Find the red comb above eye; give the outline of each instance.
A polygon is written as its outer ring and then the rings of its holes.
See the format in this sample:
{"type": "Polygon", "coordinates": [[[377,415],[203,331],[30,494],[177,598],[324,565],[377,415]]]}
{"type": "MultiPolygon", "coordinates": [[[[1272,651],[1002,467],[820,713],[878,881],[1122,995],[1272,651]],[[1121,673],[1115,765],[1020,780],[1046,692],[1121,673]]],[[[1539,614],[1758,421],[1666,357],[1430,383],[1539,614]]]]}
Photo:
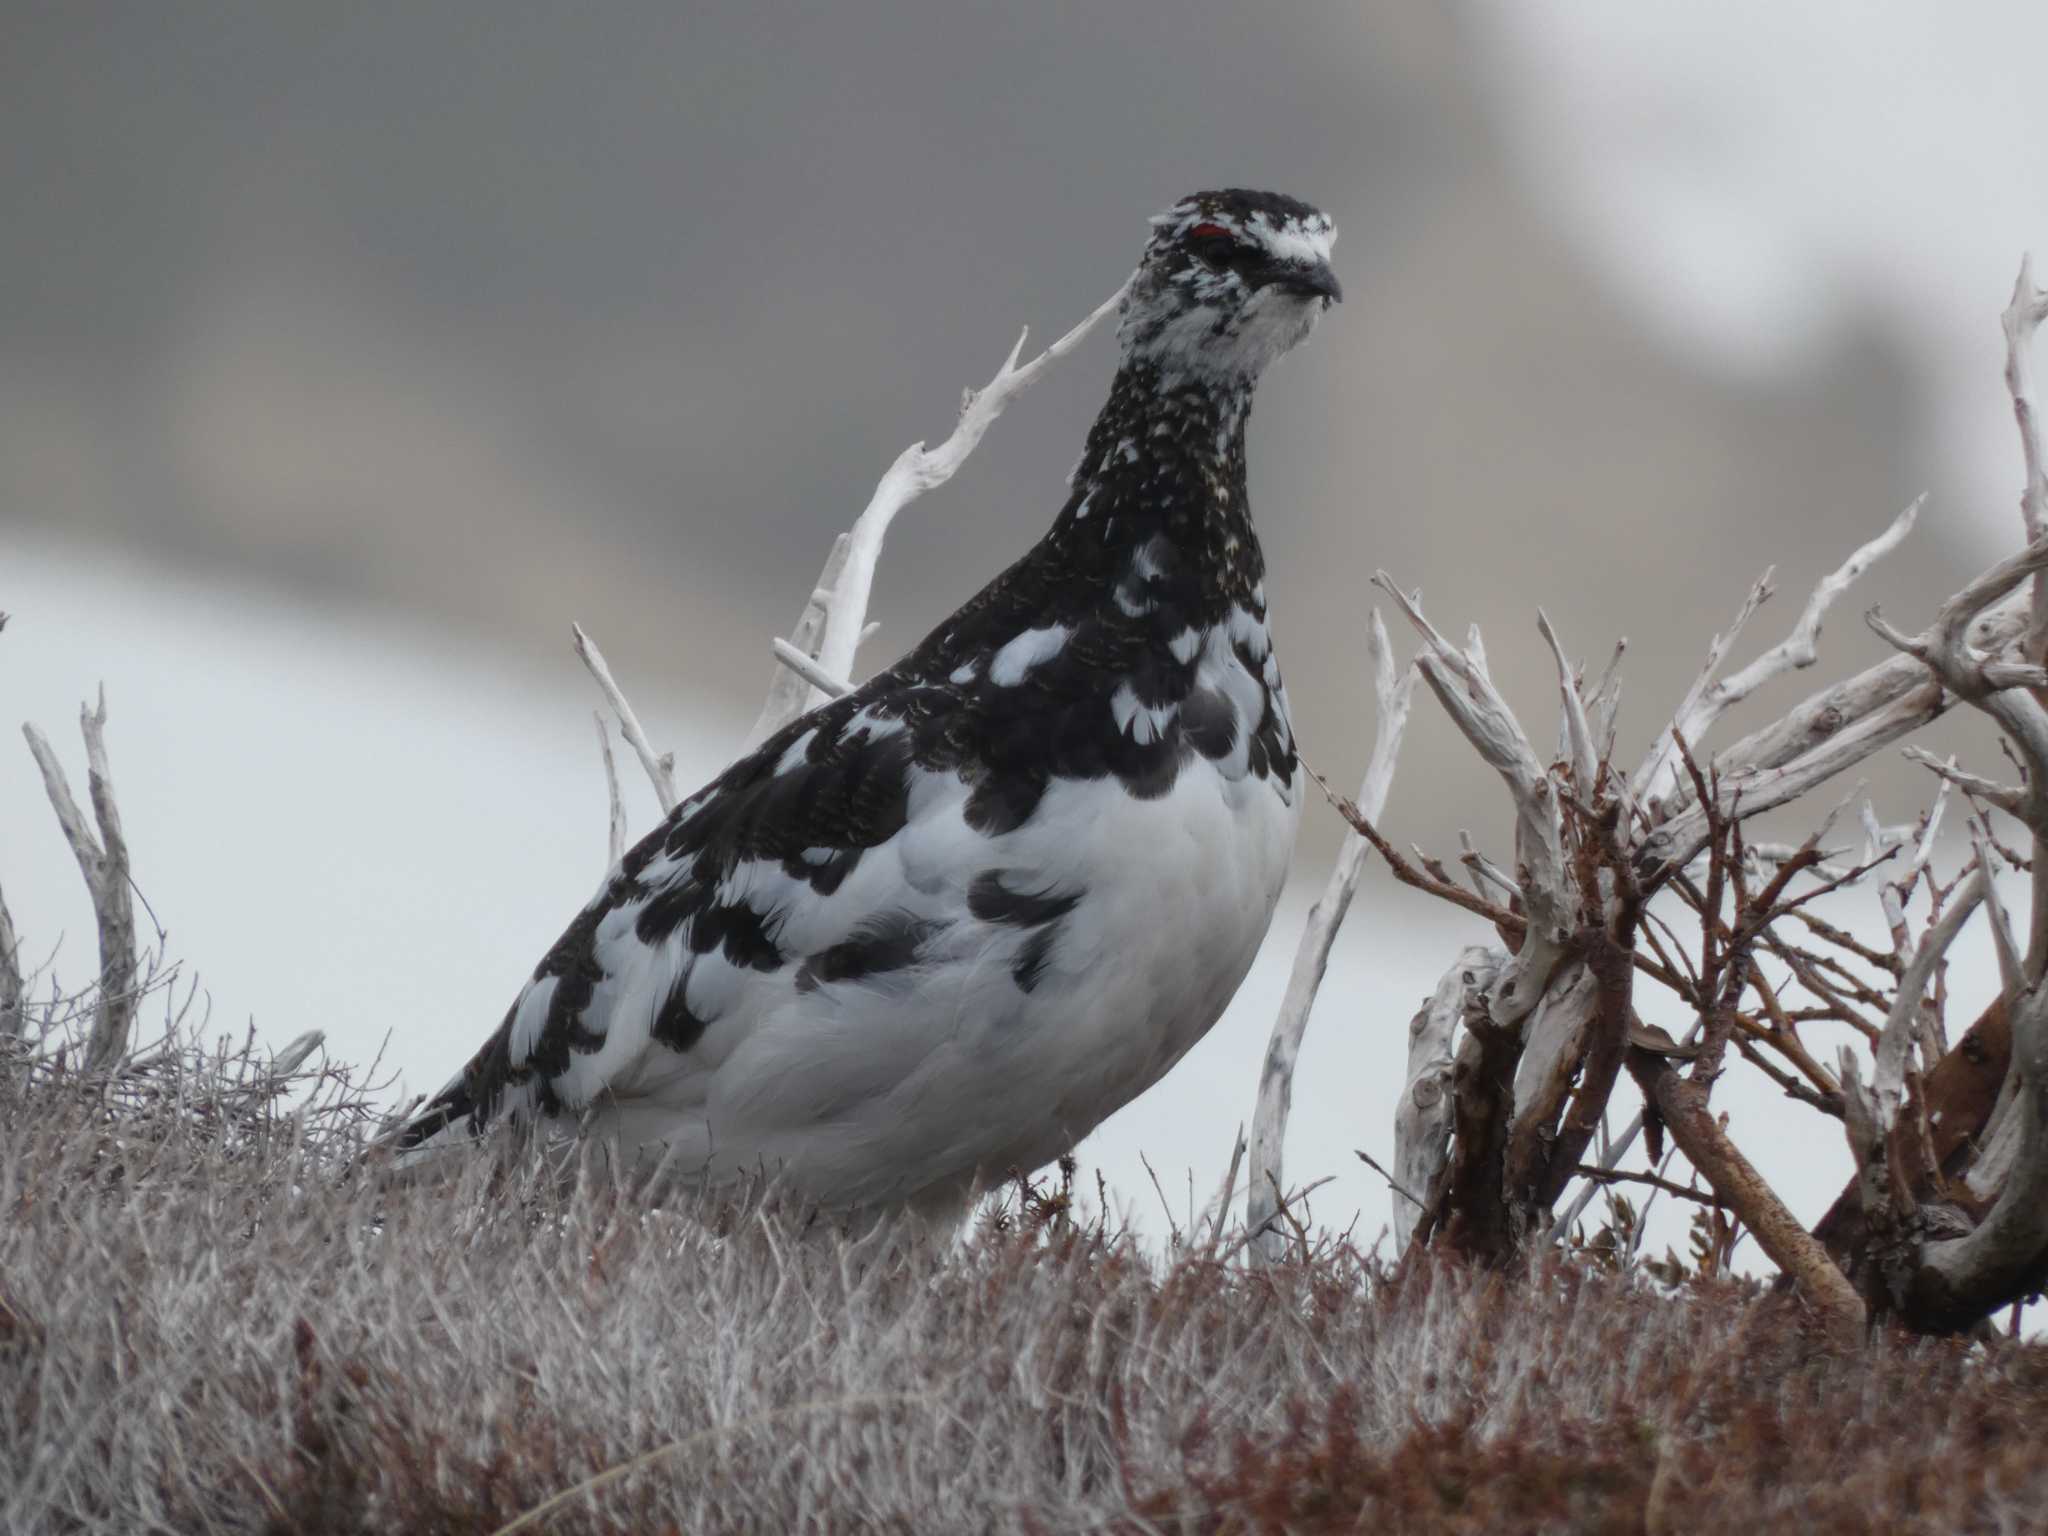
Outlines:
{"type": "Polygon", "coordinates": [[[1220,238],[1234,238],[1232,231],[1216,223],[1201,223],[1188,230],[1188,237],[1197,239],[1220,238]]]}

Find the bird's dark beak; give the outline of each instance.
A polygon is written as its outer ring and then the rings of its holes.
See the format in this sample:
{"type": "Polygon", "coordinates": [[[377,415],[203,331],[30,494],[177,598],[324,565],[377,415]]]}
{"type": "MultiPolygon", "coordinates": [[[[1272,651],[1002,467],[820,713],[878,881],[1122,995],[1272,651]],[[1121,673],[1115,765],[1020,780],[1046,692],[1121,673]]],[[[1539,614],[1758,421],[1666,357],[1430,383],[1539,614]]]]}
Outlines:
{"type": "Polygon", "coordinates": [[[1341,285],[1330,267],[1325,263],[1310,264],[1291,264],[1275,268],[1268,280],[1288,291],[1306,297],[1320,297],[1333,302],[1341,302],[1343,298],[1341,285]]]}

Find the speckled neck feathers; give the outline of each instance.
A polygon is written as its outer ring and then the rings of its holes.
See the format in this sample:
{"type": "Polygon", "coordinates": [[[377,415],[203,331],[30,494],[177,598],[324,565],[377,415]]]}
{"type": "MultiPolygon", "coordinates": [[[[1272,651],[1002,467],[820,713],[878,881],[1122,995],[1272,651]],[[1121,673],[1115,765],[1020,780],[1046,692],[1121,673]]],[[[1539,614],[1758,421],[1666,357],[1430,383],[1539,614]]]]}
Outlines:
{"type": "Polygon", "coordinates": [[[1127,360],[1091,433],[1065,507],[1040,543],[935,632],[902,663],[902,671],[950,694],[959,746],[986,767],[985,808],[992,828],[1025,813],[1050,779],[1114,777],[1140,798],[1165,793],[1185,763],[1206,758],[1231,775],[1275,776],[1291,785],[1295,758],[1284,698],[1266,627],[1263,557],[1247,505],[1244,441],[1251,387],[1222,387],[1127,360]]]}

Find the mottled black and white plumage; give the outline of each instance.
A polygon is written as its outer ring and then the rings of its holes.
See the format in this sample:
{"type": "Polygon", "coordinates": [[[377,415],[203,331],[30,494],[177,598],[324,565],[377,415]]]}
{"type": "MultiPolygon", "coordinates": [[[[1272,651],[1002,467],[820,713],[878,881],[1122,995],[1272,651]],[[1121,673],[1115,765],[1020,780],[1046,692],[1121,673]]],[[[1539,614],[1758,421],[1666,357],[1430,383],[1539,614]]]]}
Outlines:
{"type": "Polygon", "coordinates": [[[628,853],[538,966],[493,1037],[401,1137],[414,1150],[508,1114],[549,1117],[711,1183],[761,1171],[835,1208],[906,1202],[942,1209],[990,1178],[1050,1161],[1161,1076],[1215,1023],[1251,965],[1282,887],[1300,809],[1300,780],[1285,691],[1269,637],[1262,559],[1246,500],[1245,425],[1256,380],[1341,294],[1329,264],[1332,221],[1308,205],[1274,194],[1230,189],[1187,198],[1159,217],[1120,312],[1122,362],[1054,525],[1039,543],[891,668],[792,724],[690,798],[628,853]]]}

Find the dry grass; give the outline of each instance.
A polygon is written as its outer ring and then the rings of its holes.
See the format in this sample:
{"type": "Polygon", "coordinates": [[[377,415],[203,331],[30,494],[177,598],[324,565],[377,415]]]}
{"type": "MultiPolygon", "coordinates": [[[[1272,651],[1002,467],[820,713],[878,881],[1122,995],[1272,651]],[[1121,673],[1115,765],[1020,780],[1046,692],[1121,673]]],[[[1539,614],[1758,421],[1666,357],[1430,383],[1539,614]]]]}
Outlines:
{"type": "Polygon", "coordinates": [[[1674,1297],[1594,1269],[1556,1268],[1518,1284],[1436,1267],[1397,1285],[1344,1246],[1258,1274],[1199,1250],[1155,1260],[1114,1236],[1027,1216],[952,1244],[896,1229],[859,1242],[774,1209],[687,1213],[625,1207],[589,1180],[566,1192],[520,1186],[479,1163],[457,1187],[381,1189],[344,1173],[361,1121],[345,1082],[330,1077],[313,1112],[289,1116],[244,1057],[172,1054],[112,1085],[43,1063],[0,1069],[0,1521],[9,1531],[494,1532],[1105,1530],[1691,1531],[2048,1530],[2048,1351],[1881,1339],[1855,1360],[1835,1360],[1791,1305],[1715,1287],[1674,1297]]]}

